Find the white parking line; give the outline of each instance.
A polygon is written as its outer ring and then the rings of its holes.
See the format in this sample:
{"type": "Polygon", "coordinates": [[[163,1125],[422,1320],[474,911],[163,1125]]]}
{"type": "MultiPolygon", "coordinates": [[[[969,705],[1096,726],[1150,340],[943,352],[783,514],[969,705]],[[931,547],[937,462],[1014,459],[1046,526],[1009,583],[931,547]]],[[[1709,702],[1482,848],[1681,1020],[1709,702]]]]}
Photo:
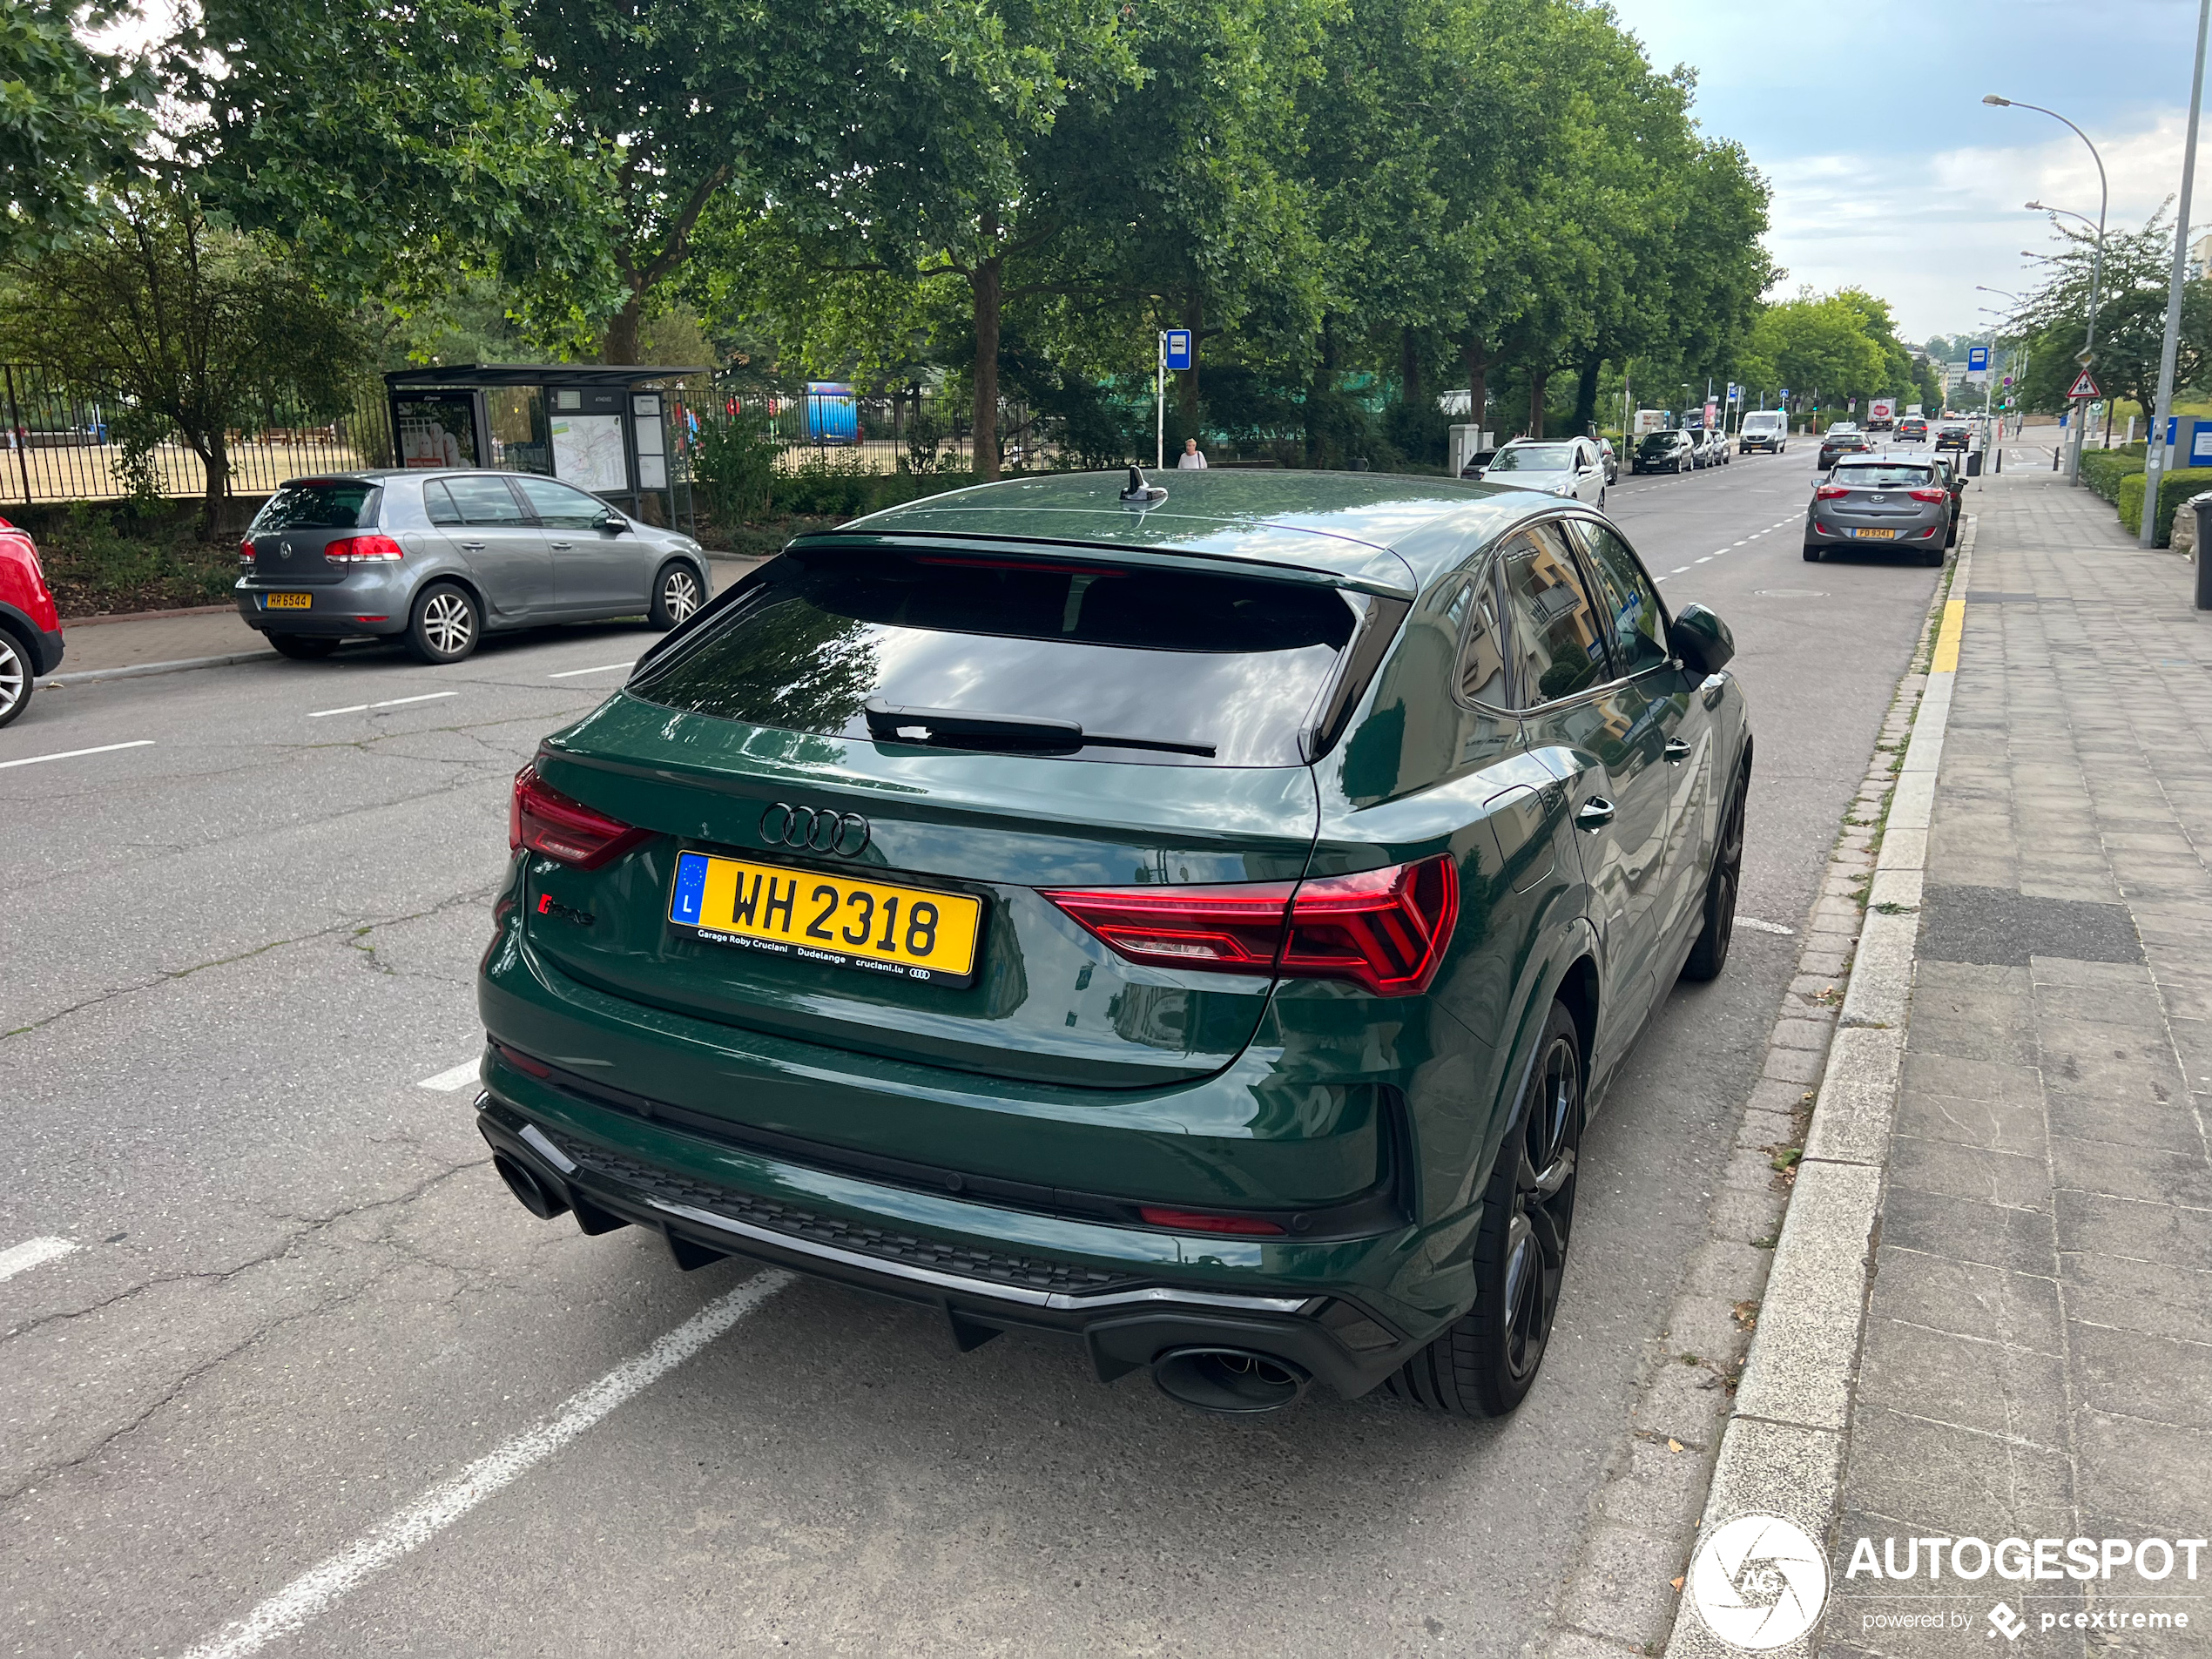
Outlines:
{"type": "Polygon", "coordinates": [[[141,746],[152,746],[155,740],[134,740],[126,742],[69,752],[63,752],[0,762],[0,770],[51,761],[98,754],[141,746]]]}
{"type": "Polygon", "coordinates": [[[40,1237],[0,1251],[0,1281],[4,1281],[32,1268],[71,1253],[78,1247],[71,1240],[57,1237],[40,1237]]]}
{"type": "Polygon", "coordinates": [[[1794,936],[1795,930],[1788,926],[1738,915],[1735,920],[1736,926],[1784,936],[1794,936]]]}
{"type": "Polygon", "coordinates": [[[448,691],[309,712],[306,718],[318,718],[387,708],[459,696],[457,691],[448,691]]]}
{"type": "Polygon", "coordinates": [[[455,1092],[479,1078],[481,1061],[473,1060],[421,1081],[417,1086],[423,1089],[441,1092],[455,1092]]]}
{"type": "Polygon", "coordinates": [[[243,1659],[277,1638],[300,1629],[373,1575],[435,1537],[724,1333],[792,1280],[789,1272],[770,1270],[759,1272],[564,1402],[556,1411],[390,1516],[381,1524],[190,1649],[185,1659],[243,1659]]]}
{"type": "Polygon", "coordinates": [[[617,669],[628,670],[635,666],[634,661],[627,661],[620,663],[603,665],[597,667],[568,671],[547,675],[550,678],[558,679],[595,674],[617,669]]]}

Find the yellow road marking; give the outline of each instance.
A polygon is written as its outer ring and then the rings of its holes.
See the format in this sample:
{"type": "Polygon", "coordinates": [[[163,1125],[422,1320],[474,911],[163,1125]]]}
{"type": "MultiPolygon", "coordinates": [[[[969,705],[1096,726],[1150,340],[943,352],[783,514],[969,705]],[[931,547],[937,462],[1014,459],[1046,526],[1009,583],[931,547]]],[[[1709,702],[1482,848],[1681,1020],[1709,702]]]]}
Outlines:
{"type": "Polygon", "coordinates": [[[1957,671],[1965,610],[1963,597],[1946,600],[1931,665],[1931,673],[1953,673],[1957,671]]]}

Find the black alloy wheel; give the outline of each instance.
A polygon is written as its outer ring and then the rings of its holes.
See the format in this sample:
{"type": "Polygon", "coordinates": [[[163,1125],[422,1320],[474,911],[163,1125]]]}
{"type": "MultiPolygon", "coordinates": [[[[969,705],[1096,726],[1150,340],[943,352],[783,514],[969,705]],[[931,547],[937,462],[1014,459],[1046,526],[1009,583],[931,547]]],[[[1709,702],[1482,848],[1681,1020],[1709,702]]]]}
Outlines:
{"type": "Polygon", "coordinates": [[[1683,968],[1681,978],[1695,981],[1709,981],[1718,977],[1725,967],[1731,944],[1744,840],[1745,806],[1748,790],[1748,768],[1739,766],[1723,815],[1705,898],[1703,927],[1683,968]]]}
{"type": "Polygon", "coordinates": [[[680,562],[672,561],[663,566],[656,577],[649,613],[649,624],[664,632],[678,625],[697,611],[705,601],[702,585],[694,570],[680,562]]]}
{"type": "Polygon", "coordinates": [[[267,636],[269,644],[280,654],[292,660],[318,660],[327,658],[335,653],[341,643],[337,637],[273,632],[267,636]]]}
{"type": "Polygon", "coordinates": [[[29,705],[35,690],[35,678],[28,651],[10,629],[0,625],[0,727],[4,727],[18,717],[29,705]]]}
{"type": "Polygon", "coordinates": [[[1585,1116],[1582,1049],[1580,1029],[1563,1003],[1551,1004],[1519,1107],[1485,1191],[1482,1224],[1474,1246],[1475,1305],[1391,1378],[1392,1393],[1430,1410],[1468,1420],[1509,1414],[1527,1397],[1541,1366],[1558,1308],[1574,1212],[1580,1143],[1585,1116]]]}
{"type": "Polygon", "coordinates": [[[406,639],[411,653],[425,664],[438,664],[461,661],[474,651],[482,636],[482,614],[475,599],[466,590],[450,582],[437,582],[427,586],[413,603],[406,639]]]}

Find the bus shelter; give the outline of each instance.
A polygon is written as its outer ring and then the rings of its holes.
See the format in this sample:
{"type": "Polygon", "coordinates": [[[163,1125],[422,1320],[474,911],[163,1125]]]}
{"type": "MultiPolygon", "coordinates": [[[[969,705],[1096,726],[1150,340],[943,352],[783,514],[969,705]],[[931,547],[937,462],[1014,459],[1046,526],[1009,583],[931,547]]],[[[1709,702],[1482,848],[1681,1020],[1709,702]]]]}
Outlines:
{"type": "Polygon", "coordinates": [[[693,517],[689,474],[678,431],[685,416],[683,382],[711,374],[705,367],[629,365],[494,365],[407,369],[385,374],[395,463],[406,468],[479,467],[555,476],[622,507],[646,523],[689,529],[693,517]]]}

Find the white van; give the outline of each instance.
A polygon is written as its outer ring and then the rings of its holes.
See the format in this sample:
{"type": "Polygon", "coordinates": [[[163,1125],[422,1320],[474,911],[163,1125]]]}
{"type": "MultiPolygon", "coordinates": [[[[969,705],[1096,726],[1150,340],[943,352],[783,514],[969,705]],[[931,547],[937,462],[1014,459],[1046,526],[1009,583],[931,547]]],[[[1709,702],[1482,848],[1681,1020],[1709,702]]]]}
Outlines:
{"type": "Polygon", "coordinates": [[[1740,453],[1750,453],[1755,448],[1779,454],[1785,451],[1788,429],[1787,415],[1781,411],[1751,411],[1742,415],[1738,435],[1740,453]]]}

